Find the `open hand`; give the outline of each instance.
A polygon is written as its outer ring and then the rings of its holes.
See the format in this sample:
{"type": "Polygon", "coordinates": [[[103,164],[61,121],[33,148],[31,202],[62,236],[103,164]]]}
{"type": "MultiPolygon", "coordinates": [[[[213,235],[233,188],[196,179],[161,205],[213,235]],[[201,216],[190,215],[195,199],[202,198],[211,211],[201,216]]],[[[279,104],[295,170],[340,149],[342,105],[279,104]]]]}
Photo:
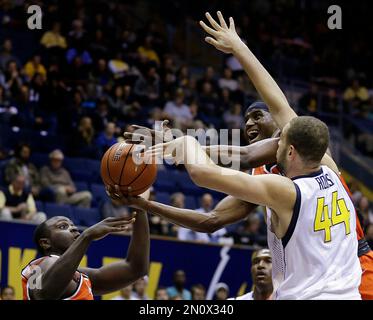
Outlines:
{"type": "Polygon", "coordinates": [[[206,17],[210,23],[211,27],[207,26],[203,21],[199,21],[201,26],[211,37],[209,36],[205,38],[206,42],[212,45],[217,49],[225,53],[234,53],[236,49],[242,42],[236,31],[234,21],[232,17],[229,18],[229,28],[227,25],[223,16],[219,10],[217,13],[219,20],[218,24],[211,15],[207,11],[206,17]]]}
{"type": "Polygon", "coordinates": [[[88,236],[90,240],[97,240],[101,239],[110,234],[126,231],[129,225],[135,222],[136,213],[134,213],[132,218],[122,217],[115,218],[111,217],[107,218],[92,226],[85,230],[84,233],[88,236]]]}

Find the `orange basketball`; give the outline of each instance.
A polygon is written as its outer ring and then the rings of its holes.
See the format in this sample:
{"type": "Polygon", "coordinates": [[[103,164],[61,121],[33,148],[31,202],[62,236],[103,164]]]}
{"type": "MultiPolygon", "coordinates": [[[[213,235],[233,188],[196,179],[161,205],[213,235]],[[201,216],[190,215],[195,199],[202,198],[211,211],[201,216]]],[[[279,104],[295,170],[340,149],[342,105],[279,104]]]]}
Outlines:
{"type": "Polygon", "coordinates": [[[101,161],[101,176],[104,184],[113,187],[117,184],[120,188],[121,192],[125,195],[129,195],[133,196],[138,195],[146,191],[155,181],[157,173],[157,167],[155,163],[150,163],[148,164],[143,161],[139,161],[142,153],[140,153],[137,145],[121,142],[115,144],[106,151],[101,161]]]}

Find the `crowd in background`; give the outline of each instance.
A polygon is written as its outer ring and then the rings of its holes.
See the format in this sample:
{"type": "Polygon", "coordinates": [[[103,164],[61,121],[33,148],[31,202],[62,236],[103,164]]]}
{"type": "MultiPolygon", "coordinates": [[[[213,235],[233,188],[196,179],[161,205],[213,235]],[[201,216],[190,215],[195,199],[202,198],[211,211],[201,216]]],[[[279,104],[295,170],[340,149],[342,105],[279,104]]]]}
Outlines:
{"type": "MultiPolygon", "coordinates": [[[[198,21],[202,16],[205,4],[179,1],[163,1],[169,10],[159,10],[149,3],[147,10],[153,10],[151,20],[141,17],[141,2],[129,1],[120,4],[114,1],[72,1],[33,1],[43,8],[43,29],[30,31],[24,22],[28,18],[24,10],[29,1],[2,1],[0,13],[1,34],[0,71],[0,123],[12,130],[30,129],[48,135],[56,135],[66,140],[65,149],[51,152],[49,165],[39,169],[30,162],[31,149],[26,144],[11,149],[1,148],[1,159],[10,159],[5,169],[4,191],[0,195],[0,208],[6,198],[12,197],[21,190],[28,190],[22,197],[22,201],[1,214],[38,222],[45,219],[45,215],[36,209],[34,200],[53,201],[59,203],[90,208],[92,196],[88,190],[78,191],[69,173],[63,166],[64,156],[99,159],[108,148],[118,141],[124,131],[130,131],[133,123],[150,127],[158,120],[169,119],[172,126],[184,130],[188,128],[216,128],[243,129],[245,106],[259,98],[254,88],[235,59],[229,55],[221,64],[195,68],[187,60],[183,35],[188,21],[198,21]],[[22,50],[22,34],[28,34],[28,50],[22,50]]],[[[249,4],[233,1],[227,11],[236,18],[239,34],[277,77],[301,81],[309,86],[297,100],[295,106],[301,114],[322,115],[323,112],[337,114],[342,106],[345,115],[363,122],[357,124],[372,124],[373,108],[373,82],[370,62],[373,52],[356,27],[333,34],[320,17],[317,5],[305,8],[293,1],[276,1],[275,5],[266,1],[253,1],[249,4]],[[351,39],[350,50],[334,50],[343,46],[351,39]]],[[[221,242],[230,237],[237,244],[265,245],[266,230],[263,225],[263,214],[259,211],[233,228],[224,229],[215,234],[202,234],[176,227],[155,216],[150,219],[152,233],[205,242],[221,242]]],[[[363,218],[368,241],[373,240],[373,214],[369,200],[353,185],[355,203],[363,218]]],[[[372,155],[371,136],[350,126],[345,132],[347,137],[354,136],[355,145],[367,155],[372,155]]],[[[118,208],[106,202],[102,209],[103,217],[129,213],[127,208],[118,208]]],[[[211,195],[204,195],[201,200],[201,212],[208,212],[215,205],[211,195]]],[[[171,195],[172,205],[185,207],[183,193],[171,195]]],[[[199,33],[199,42],[189,44],[192,52],[194,46],[205,46],[199,33]]],[[[223,11],[227,5],[217,1],[223,11]]],[[[156,189],[152,196],[156,199],[156,189]]],[[[329,124],[335,125],[332,118],[329,124]]]]}

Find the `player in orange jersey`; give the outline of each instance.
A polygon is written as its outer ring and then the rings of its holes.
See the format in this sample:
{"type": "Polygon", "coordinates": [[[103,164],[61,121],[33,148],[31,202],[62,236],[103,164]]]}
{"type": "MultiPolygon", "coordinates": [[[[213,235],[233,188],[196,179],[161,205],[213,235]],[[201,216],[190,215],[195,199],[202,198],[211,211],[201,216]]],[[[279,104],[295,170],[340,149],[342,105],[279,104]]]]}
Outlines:
{"type": "Polygon", "coordinates": [[[86,229],[81,234],[71,220],[62,216],[53,217],[39,225],[35,230],[34,237],[37,247],[42,257],[29,263],[22,272],[23,295],[25,300],[46,300],[56,299],[75,300],[93,300],[93,295],[100,295],[112,292],[127,286],[147,274],[149,265],[149,226],[146,212],[140,211],[132,219],[124,218],[108,218],[86,229]],[[91,242],[102,238],[108,235],[125,231],[129,223],[134,223],[132,236],[126,260],[106,265],[96,269],[90,268],[80,268],[79,265],[91,242]]]}

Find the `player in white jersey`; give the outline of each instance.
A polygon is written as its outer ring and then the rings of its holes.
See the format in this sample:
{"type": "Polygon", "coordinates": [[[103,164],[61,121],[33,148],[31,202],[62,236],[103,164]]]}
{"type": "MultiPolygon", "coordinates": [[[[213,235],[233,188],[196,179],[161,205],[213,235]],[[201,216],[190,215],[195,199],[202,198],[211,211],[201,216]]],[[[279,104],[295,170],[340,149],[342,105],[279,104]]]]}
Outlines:
{"type": "Polygon", "coordinates": [[[298,117],[291,120],[282,131],[276,156],[278,165],[285,176],[272,174],[253,176],[234,170],[217,166],[208,156],[199,143],[191,136],[180,137],[170,142],[156,145],[146,152],[148,156],[163,155],[174,158],[176,163],[183,163],[193,181],[199,186],[223,192],[245,201],[268,207],[268,222],[272,235],[272,240],[269,244],[273,257],[274,299],[360,299],[359,286],[361,278],[361,269],[357,254],[356,217],[353,204],[335,173],[320,163],[324,157],[330,160],[326,152],[329,142],[329,132],[327,126],[321,121],[313,117],[298,117]]]}

